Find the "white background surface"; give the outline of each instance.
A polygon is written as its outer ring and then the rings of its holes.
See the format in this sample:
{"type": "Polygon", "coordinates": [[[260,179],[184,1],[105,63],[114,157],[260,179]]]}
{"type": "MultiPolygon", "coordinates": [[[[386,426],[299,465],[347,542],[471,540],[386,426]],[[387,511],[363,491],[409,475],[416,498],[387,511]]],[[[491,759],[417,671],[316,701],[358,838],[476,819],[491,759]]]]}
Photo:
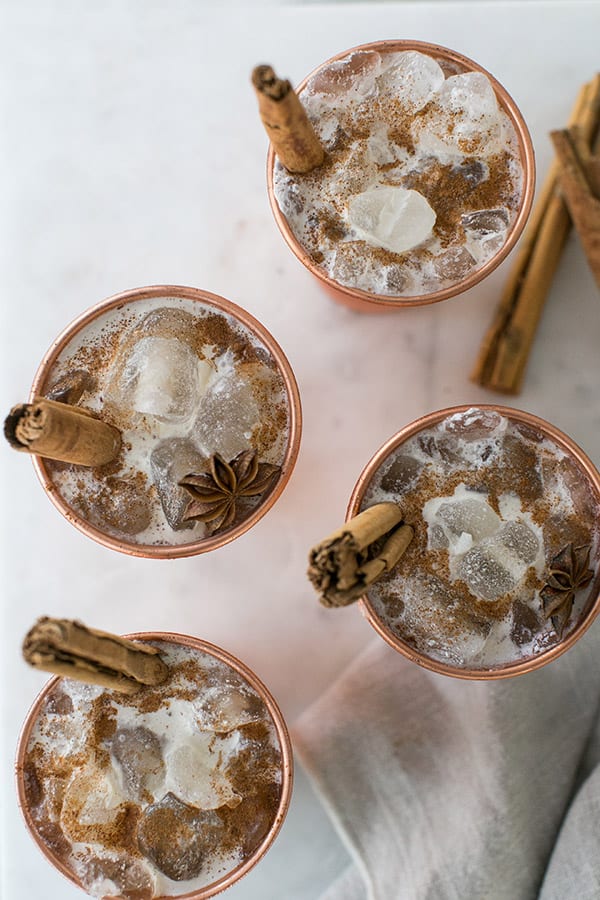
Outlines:
{"type": "MultiPolygon", "coordinates": [[[[542,177],[552,154],[546,132],[564,124],[578,88],[596,70],[599,3],[394,3],[204,10],[191,0],[89,4],[38,0],[6,6],[0,42],[2,134],[1,145],[2,399],[4,411],[26,396],[38,362],[56,334],[83,309],[120,290],[151,283],[188,283],[226,296],[259,317],[283,347],[298,377],[306,421],[299,461],[283,497],[253,531],[215,553],[186,560],[156,562],[125,557],[91,543],[63,520],[42,492],[28,459],[2,446],[3,698],[2,900],[75,900],[82,895],[49,867],[27,836],[16,806],[10,770],[19,727],[45,677],[22,664],[18,645],[39,614],[74,617],[114,631],[171,630],[199,635],[242,657],[271,688],[290,723],[374,636],[355,608],[333,613],[320,608],[304,575],[308,547],[340,523],[355,479],[374,451],[397,429],[422,414],[449,404],[499,399],[469,383],[468,374],[507,273],[507,264],[469,293],[436,306],[377,317],[359,316],[333,304],[285,247],[270,214],[264,185],[266,141],[257,116],[248,74],[255,63],[268,62],[295,83],[323,59],[357,44],[381,38],[415,38],[444,44],[480,61],[512,92],[532,130],[542,177]]],[[[551,292],[529,368],[525,391],[511,403],[545,417],[567,432],[600,463],[599,298],[577,242],[571,237],[551,292]]],[[[345,853],[300,773],[290,815],[279,839],[260,866],[228,894],[233,900],[311,900],[343,866],[345,853]]]]}

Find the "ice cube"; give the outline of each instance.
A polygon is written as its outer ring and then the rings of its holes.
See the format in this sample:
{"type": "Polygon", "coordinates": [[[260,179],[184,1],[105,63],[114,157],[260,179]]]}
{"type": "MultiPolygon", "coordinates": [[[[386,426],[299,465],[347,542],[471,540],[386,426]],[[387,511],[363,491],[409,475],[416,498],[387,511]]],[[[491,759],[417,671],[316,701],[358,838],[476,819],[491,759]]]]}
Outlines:
{"type": "Polygon", "coordinates": [[[370,135],[367,140],[367,152],[370,159],[377,165],[388,165],[396,160],[397,156],[394,148],[391,144],[388,137],[388,129],[386,123],[380,122],[373,127],[370,135]]]}
{"type": "Polygon", "coordinates": [[[436,219],[436,214],[424,196],[415,190],[409,190],[396,186],[380,186],[355,195],[348,204],[348,219],[358,237],[377,247],[381,247],[395,253],[402,253],[422,243],[431,235],[436,219]]]}
{"type": "Polygon", "coordinates": [[[199,449],[208,457],[218,453],[227,460],[234,458],[237,454],[249,447],[253,430],[260,422],[260,412],[251,385],[237,374],[232,357],[228,350],[217,362],[217,370],[202,400],[197,418],[190,436],[199,449]]]}
{"type": "Polygon", "coordinates": [[[96,379],[88,371],[79,369],[68,372],[56,381],[50,390],[45,394],[48,399],[73,405],[77,404],[85,391],[92,391],[96,385],[96,379]]]}
{"type": "Polygon", "coordinates": [[[461,163],[458,163],[453,170],[453,174],[455,173],[460,177],[465,180],[470,187],[475,187],[487,180],[490,173],[488,165],[482,160],[473,159],[469,159],[461,163]]]}
{"type": "Polygon", "coordinates": [[[476,265],[476,261],[469,251],[464,247],[455,247],[447,250],[434,258],[432,265],[437,278],[443,281],[455,282],[460,281],[468,277],[473,271],[476,265]]]}
{"type": "Polygon", "coordinates": [[[434,523],[428,527],[428,548],[435,550],[444,549],[449,546],[449,542],[445,532],[441,525],[434,523]]]}
{"type": "Polygon", "coordinates": [[[424,107],[444,82],[445,76],[439,64],[431,57],[416,51],[405,51],[383,59],[384,63],[393,60],[393,64],[387,67],[377,80],[381,94],[394,98],[398,98],[412,112],[416,112],[424,107]]]}
{"type": "Polygon", "coordinates": [[[346,99],[360,101],[374,93],[376,86],[376,77],[380,70],[381,64],[381,55],[375,51],[357,51],[342,59],[332,63],[315,74],[308,83],[306,89],[308,93],[318,93],[326,95],[332,99],[336,99],[342,96],[346,99]]]}
{"type": "Polygon", "coordinates": [[[140,534],[149,526],[152,518],[152,507],[147,486],[134,478],[120,478],[116,476],[108,476],[101,482],[94,482],[89,489],[82,512],[91,523],[99,527],[128,535],[140,534]]]}
{"type": "Polygon", "coordinates": [[[490,410],[482,410],[475,407],[449,417],[443,422],[441,427],[449,434],[458,435],[462,440],[475,441],[494,436],[503,431],[506,426],[506,422],[500,414],[490,410]]]}
{"type": "Polygon", "coordinates": [[[503,138],[503,128],[495,93],[487,77],[480,72],[468,72],[447,78],[435,95],[430,107],[413,122],[412,132],[421,152],[453,158],[469,156],[488,157],[502,150],[503,138]]]}
{"type": "Polygon", "coordinates": [[[392,493],[402,492],[414,485],[423,467],[423,463],[408,455],[404,454],[400,454],[394,458],[392,463],[387,470],[381,480],[381,488],[392,493]]]}
{"type": "Polygon", "coordinates": [[[369,254],[359,243],[352,241],[339,243],[336,249],[331,268],[332,276],[337,282],[343,285],[351,285],[364,290],[372,290],[374,281],[378,276],[369,254]]]}
{"type": "Polygon", "coordinates": [[[538,632],[541,624],[537,615],[533,609],[525,603],[517,600],[513,603],[512,614],[511,638],[517,646],[522,646],[530,643],[538,632]]]}
{"type": "Polygon", "coordinates": [[[121,840],[125,840],[127,803],[112,769],[100,769],[93,763],[88,763],[85,768],[75,771],[66,788],[60,816],[60,823],[64,833],[74,842],[109,843],[113,844],[120,834],[121,840]]]}
{"type": "Polygon", "coordinates": [[[214,370],[206,360],[200,360],[187,344],[176,338],[169,338],[149,336],[141,338],[131,349],[121,370],[117,362],[116,375],[108,385],[107,399],[120,408],[154,416],[163,422],[176,423],[185,422],[195,413],[207,384],[214,370]]]}
{"type": "Polygon", "coordinates": [[[263,714],[261,701],[256,695],[245,692],[228,685],[215,685],[204,692],[200,700],[196,702],[194,706],[197,716],[198,727],[203,731],[209,731],[219,733],[227,733],[235,729],[260,720],[263,714]]]}
{"type": "Polygon", "coordinates": [[[149,793],[153,797],[163,780],[165,768],[159,738],[154,732],[142,726],[118,728],[111,741],[111,750],[123,776],[123,782],[127,793],[132,799],[139,800],[146,799],[145,795],[149,793]]]}
{"type": "Polygon", "coordinates": [[[495,533],[500,528],[500,520],[498,516],[484,499],[467,499],[445,502],[439,507],[436,518],[441,521],[449,537],[460,537],[463,533],[467,533],[477,542],[495,533]]]}
{"type": "Polygon", "coordinates": [[[537,536],[528,526],[521,522],[511,521],[503,524],[498,533],[498,539],[502,545],[517,557],[521,562],[529,564],[533,563],[537,555],[539,548],[539,542],[537,536]]]}
{"type": "Polygon", "coordinates": [[[215,809],[225,805],[235,806],[240,800],[220,767],[223,759],[231,745],[231,740],[218,738],[212,733],[199,732],[190,736],[187,741],[167,749],[165,756],[166,771],[165,782],[165,789],[172,792],[184,802],[202,809],[215,809]]]}
{"type": "Polygon", "coordinates": [[[201,874],[205,863],[218,849],[223,833],[223,826],[218,816],[213,812],[196,809],[184,803],[175,795],[169,792],[158,802],[149,806],[143,811],[138,827],[138,841],[141,852],[166,876],[175,881],[185,881],[196,877],[201,874]]]}
{"type": "Polygon", "coordinates": [[[465,230],[476,233],[482,236],[498,234],[499,233],[504,234],[509,224],[509,215],[507,210],[503,209],[484,209],[465,214],[461,217],[461,221],[465,230]]]}
{"type": "Polygon", "coordinates": [[[156,885],[154,875],[146,863],[129,855],[113,853],[101,853],[97,850],[93,855],[88,853],[82,858],[74,857],[73,866],[86,892],[94,898],[118,897],[124,900],[151,900],[155,895],[156,885]]]}
{"type": "Polygon", "coordinates": [[[512,574],[494,557],[490,547],[478,545],[469,550],[461,559],[458,566],[458,577],[464,581],[476,597],[488,601],[493,601],[507,593],[515,587],[516,581],[512,574]]]}
{"type": "Polygon", "coordinates": [[[162,508],[169,525],[175,530],[193,527],[194,523],[184,522],[183,517],[190,500],[190,494],[179,486],[179,481],[187,475],[201,473],[207,469],[207,461],[189,440],[182,438],[172,438],[161,441],[153,450],[150,457],[151,470],[162,508]]]}

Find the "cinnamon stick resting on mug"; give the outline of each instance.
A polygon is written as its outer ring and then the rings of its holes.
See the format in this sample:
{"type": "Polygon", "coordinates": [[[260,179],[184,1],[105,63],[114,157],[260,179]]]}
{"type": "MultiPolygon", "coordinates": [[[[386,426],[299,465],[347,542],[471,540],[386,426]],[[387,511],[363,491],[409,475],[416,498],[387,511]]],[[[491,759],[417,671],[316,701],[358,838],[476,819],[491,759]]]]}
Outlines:
{"type": "Polygon", "coordinates": [[[368,586],[394,567],[409,546],[414,533],[413,527],[402,522],[402,512],[396,504],[387,502],[374,505],[347,522],[310,551],[308,577],[319,594],[321,603],[328,607],[346,606],[358,599],[364,594],[368,586]]]}
{"type": "Polygon", "coordinates": [[[269,65],[259,65],[252,71],[252,82],[258,99],[260,116],[279,161],[289,172],[306,173],[321,165],[324,159],[324,150],[300,100],[288,80],[279,79],[269,65]]]}
{"type": "Polygon", "coordinates": [[[169,671],[156,648],[88,627],[77,621],[41,617],[26,636],[23,645],[23,656],[28,663],[36,668],[76,680],[133,695],[145,685],[158,685],[165,681],[169,671]]]}
{"type": "Polygon", "coordinates": [[[121,446],[121,434],[117,428],[103,421],[86,409],[42,398],[28,404],[20,404],[12,408],[4,423],[4,433],[7,440],[15,449],[52,459],[87,466],[100,466],[112,461],[119,453],[121,446]]]}

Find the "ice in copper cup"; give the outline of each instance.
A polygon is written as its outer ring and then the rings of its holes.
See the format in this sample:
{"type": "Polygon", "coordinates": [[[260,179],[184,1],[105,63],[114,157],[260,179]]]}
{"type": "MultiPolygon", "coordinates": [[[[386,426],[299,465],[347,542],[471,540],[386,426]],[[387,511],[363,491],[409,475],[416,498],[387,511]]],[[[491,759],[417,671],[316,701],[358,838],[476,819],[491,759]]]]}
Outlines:
{"type": "Polygon", "coordinates": [[[535,171],[532,141],[520,111],[503,86],[483,66],[452,50],[425,42],[388,40],[362,45],[331,58],[311,73],[298,87],[299,96],[324,150],[324,162],[307,173],[287,171],[270,148],[267,166],[269,200],[277,223],[288,246],[335,300],[361,312],[374,312],[432,303],[460,294],[478,283],[497,267],[514,246],[527,220],[533,198],[535,171]]]}
{"type": "Polygon", "coordinates": [[[438,673],[471,679],[505,678],[541,667],[569,649],[592,623],[600,608],[600,473],[575,442],[552,425],[532,414],[500,406],[483,405],[476,407],[459,406],[430,413],[399,431],[369,461],[355,486],[347,511],[347,520],[380,502],[397,504],[403,521],[415,530],[411,541],[397,565],[367,589],[361,600],[362,613],[384,640],[411,660],[438,673]]]}
{"type": "Polygon", "coordinates": [[[214,549],[242,535],[264,515],[281,494],[293,470],[299,447],[301,427],[300,399],[294,375],[284,353],[269,332],[249,313],[224,298],[195,288],[165,285],[134,289],[112,297],[91,308],[67,327],[45,355],[32,385],[30,399],[45,398],[91,412],[119,430],[122,439],[119,454],[106,465],[82,466],[34,456],[34,466],[47,494],[62,514],[84,534],[112,549],[138,556],[161,558],[184,557],[214,549]]]}
{"type": "Polygon", "coordinates": [[[233,885],[259,862],[277,836],[289,805],[292,787],[292,752],[287,728],[273,697],[254,673],[223,649],[193,637],[167,633],[145,633],[127,636],[159,650],[161,659],[169,666],[168,680],[157,686],[146,686],[132,696],[65,678],[52,677],[35,701],[24,724],[17,753],[16,772],[18,798],[27,827],[43,855],[67,878],[92,896],[107,898],[205,900],[233,885]]]}

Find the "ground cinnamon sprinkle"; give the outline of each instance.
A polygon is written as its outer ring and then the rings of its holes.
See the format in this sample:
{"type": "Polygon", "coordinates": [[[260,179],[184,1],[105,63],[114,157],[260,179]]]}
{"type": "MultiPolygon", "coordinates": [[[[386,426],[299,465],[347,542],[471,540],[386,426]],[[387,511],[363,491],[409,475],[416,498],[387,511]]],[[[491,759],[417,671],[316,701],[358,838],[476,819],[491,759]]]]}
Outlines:
{"type": "MultiPolygon", "coordinates": [[[[542,443],[539,434],[511,428],[501,437],[501,452],[482,450],[482,465],[463,466],[453,448],[458,446],[451,434],[441,434],[435,427],[413,439],[433,464],[417,463],[404,448],[398,448],[393,458],[408,459],[398,468],[383,465],[384,475],[376,474],[366,492],[362,509],[374,503],[373,486],[387,490],[386,499],[395,499],[401,506],[404,520],[414,528],[413,540],[394,570],[372,589],[369,595],[390,629],[410,645],[426,653],[428,642],[459,638],[468,633],[487,633],[495,622],[512,622],[511,638],[517,646],[531,642],[548,624],[543,614],[540,596],[546,577],[529,564],[516,587],[492,600],[479,598],[461,578],[451,577],[448,550],[430,548],[428,526],[422,513],[427,502],[435,497],[453,498],[460,484],[478,494],[502,520],[501,508],[505,498],[512,495],[520,498],[521,522],[530,520],[541,528],[546,568],[568,542],[576,546],[598,545],[597,506],[584,476],[570,460],[557,458],[556,451],[542,443]],[[572,512],[558,511],[553,487],[559,474],[570,477],[578,498],[572,512]],[[423,587],[429,585],[432,594],[428,604],[425,594],[419,601],[423,617],[420,627],[416,625],[417,615],[409,616],[410,595],[405,595],[404,588],[415,576],[423,587]]],[[[377,502],[383,497],[377,492],[377,502]]]]}
{"type": "MultiPolygon", "coordinates": [[[[85,889],[102,878],[114,878],[118,886],[131,866],[138,865],[131,878],[143,900],[153,897],[148,864],[177,881],[205,877],[199,886],[209,883],[216,875],[207,878],[205,872],[224,874],[221,860],[234,867],[254,853],[274,823],[280,806],[282,786],[282,756],[270,715],[261,699],[235,670],[194,649],[174,648],[159,642],[157,646],[169,666],[169,677],[163,684],[129,695],[93,688],[94,694],[81,711],[62,687],[70,682],[61,681],[47,697],[37,729],[29,743],[23,774],[26,795],[36,830],[51,851],[77,873],[85,889]],[[145,717],[162,708],[168,712],[175,700],[190,704],[195,716],[205,716],[197,734],[208,741],[218,770],[212,791],[223,800],[216,809],[197,807],[161,787],[169,758],[163,734],[147,729],[149,719],[139,728],[127,713],[128,726],[117,725],[118,708],[135,709],[145,717]],[[112,809],[103,800],[94,798],[94,791],[105,792],[107,782],[117,785],[126,798],[112,809]],[[226,704],[244,702],[239,714],[251,720],[225,727],[231,712],[226,704]],[[83,751],[68,753],[70,728],[76,741],[83,741],[83,751]],[[130,764],[138,758],[141,768],[132,783],[130,764]],[[159,772],[159,781],[144,781],[145,772],[159,772]],[[131,750],[122,750],[122,740],[135,740],[131,750]],[[93,803],[99,803],[101,815],[95,822],[93,803]],[[214,732],[206,730],[214,715],[214,732]],[[225,779],[229,787],[221,789],[219,779],[225,779]],[[220,742],[229,748],[225,758],[220,742]],[[58,750],[52,750],[54,740],[58,740],[58,750]],[[128,784],[136,786],[131,795],[128,784]]],[[[184,741],[193,740],[185,725],[180,735],[184,741]]],[[[199,777],[206,779],[208,774],[201,770],[199,777]]]]}

